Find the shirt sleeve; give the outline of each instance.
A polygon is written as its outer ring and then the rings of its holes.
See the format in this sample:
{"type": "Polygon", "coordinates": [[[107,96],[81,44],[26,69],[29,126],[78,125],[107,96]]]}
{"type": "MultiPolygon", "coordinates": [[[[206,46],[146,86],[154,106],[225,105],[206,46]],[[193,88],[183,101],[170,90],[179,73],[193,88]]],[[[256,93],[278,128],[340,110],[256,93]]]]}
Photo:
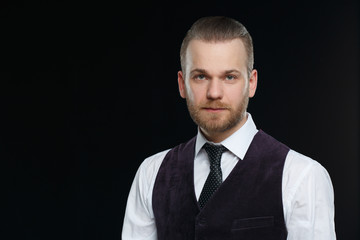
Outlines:
{"type": "Polygon", "coordinates": [[[296,183],[292,188],[293,192],[290,203],[290,207],[286,221],[288,232],[288,240],[335,240],[336,238],[334,223],[334,195],[332,183],[329,175],[325,168],[315,161],[307,158],[306,164],[294,164],[293,169],[295,171],[302,172],[298,176],[296,183]]]}
{"type": "Polygon", "coordinates": [[[157,234],[155,221],[152,206],[152,192],[158,170],[167,151],[164,151],[145,159],[138,170],[133,181],[129,194],[126,207],[122,232],[122,240],[157,240],[157,234]]]}

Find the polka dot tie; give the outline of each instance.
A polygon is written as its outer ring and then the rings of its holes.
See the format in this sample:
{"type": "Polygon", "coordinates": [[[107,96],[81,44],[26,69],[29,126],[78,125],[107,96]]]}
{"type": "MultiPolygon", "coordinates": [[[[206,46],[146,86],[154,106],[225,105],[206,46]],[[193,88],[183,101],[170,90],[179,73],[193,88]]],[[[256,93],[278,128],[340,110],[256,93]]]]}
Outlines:
{"type": "Polygon", "coordinates": [[[222,153],[228,150],[224,146],[220,145],[211,145],[213,144],[206,143],[203,147],[207,153],[210,161],[210,172],[207,178],[199,198],[199,204],[201,209],[204,207],[207,202],[222,183],[221,159],[222,153]]]}

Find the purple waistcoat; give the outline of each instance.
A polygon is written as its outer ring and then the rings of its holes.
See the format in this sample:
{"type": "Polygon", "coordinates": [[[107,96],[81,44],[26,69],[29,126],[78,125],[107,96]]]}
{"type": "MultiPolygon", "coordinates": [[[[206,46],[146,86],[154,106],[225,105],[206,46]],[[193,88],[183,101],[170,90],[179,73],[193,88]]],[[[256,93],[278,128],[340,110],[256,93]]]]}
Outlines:
{"type": "Polygon", "coordinates": [[[260,130],[255,136],[243,160],[238,162],[232,171],[201,211],[195,195],[193,170],[194,172],[195,138],[174,148],[167,153],[158,172],[153,191],[152,202],[158,236],[158,240],[189,240],[193,239],[222,240],[232,239],[257,240],[286,240],[287,232],[284,217],[282,199],[282,176],[284,164],[289,148],[260,130]]]}

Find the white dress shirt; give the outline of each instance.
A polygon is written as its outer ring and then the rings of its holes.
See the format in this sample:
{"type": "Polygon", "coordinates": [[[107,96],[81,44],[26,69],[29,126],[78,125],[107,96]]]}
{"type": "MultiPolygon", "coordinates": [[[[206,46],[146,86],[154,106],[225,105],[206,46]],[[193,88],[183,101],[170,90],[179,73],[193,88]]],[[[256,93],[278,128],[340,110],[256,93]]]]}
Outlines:
{"type": "MultiPolygon", "coordinates": [[[[336,239],[334,223],[334,196],[331,180],[326,170],[317,162],[292,150],[290,150],[286,158],[283,172],[282,191],[282,195],[285,221],[288,232],[288,240],[332,240],[336,239]]],[[[139,168],[134,179],[128,198],[123,227],[122,236],[122,240],[157,240],[157,233],[152,204],[152,193],[157,173],[164,158],[169,150],[167,150],[146,158],[139,168]]],[[[224,181],[232,170],[238,161],[243,159],[251,143],[253,138],[258,131],[249,112],[248,118],[245,124],[237,131],[220,143],[230,151],[222,153],[221,166],[224,181]]],[[[197,199],[198,199],[202,189],[210,170],[210,164],[206,152],[202,147],[207,141],[200,131],[198,131],[195,148],[194,171],[194,186],[197,199]]]]}

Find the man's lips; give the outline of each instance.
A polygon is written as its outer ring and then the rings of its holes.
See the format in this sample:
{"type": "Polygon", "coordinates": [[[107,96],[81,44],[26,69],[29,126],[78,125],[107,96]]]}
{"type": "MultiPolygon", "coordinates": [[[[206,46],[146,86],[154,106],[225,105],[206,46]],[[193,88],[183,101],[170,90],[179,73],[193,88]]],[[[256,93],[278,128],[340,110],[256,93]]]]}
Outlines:
{"type": "Polygon", "coordinates": [[[208,112],[216,113],[219,112],[227,110],[227,108],[216,108],[208,107],[204,107],[203,109],[208,112]]]}

